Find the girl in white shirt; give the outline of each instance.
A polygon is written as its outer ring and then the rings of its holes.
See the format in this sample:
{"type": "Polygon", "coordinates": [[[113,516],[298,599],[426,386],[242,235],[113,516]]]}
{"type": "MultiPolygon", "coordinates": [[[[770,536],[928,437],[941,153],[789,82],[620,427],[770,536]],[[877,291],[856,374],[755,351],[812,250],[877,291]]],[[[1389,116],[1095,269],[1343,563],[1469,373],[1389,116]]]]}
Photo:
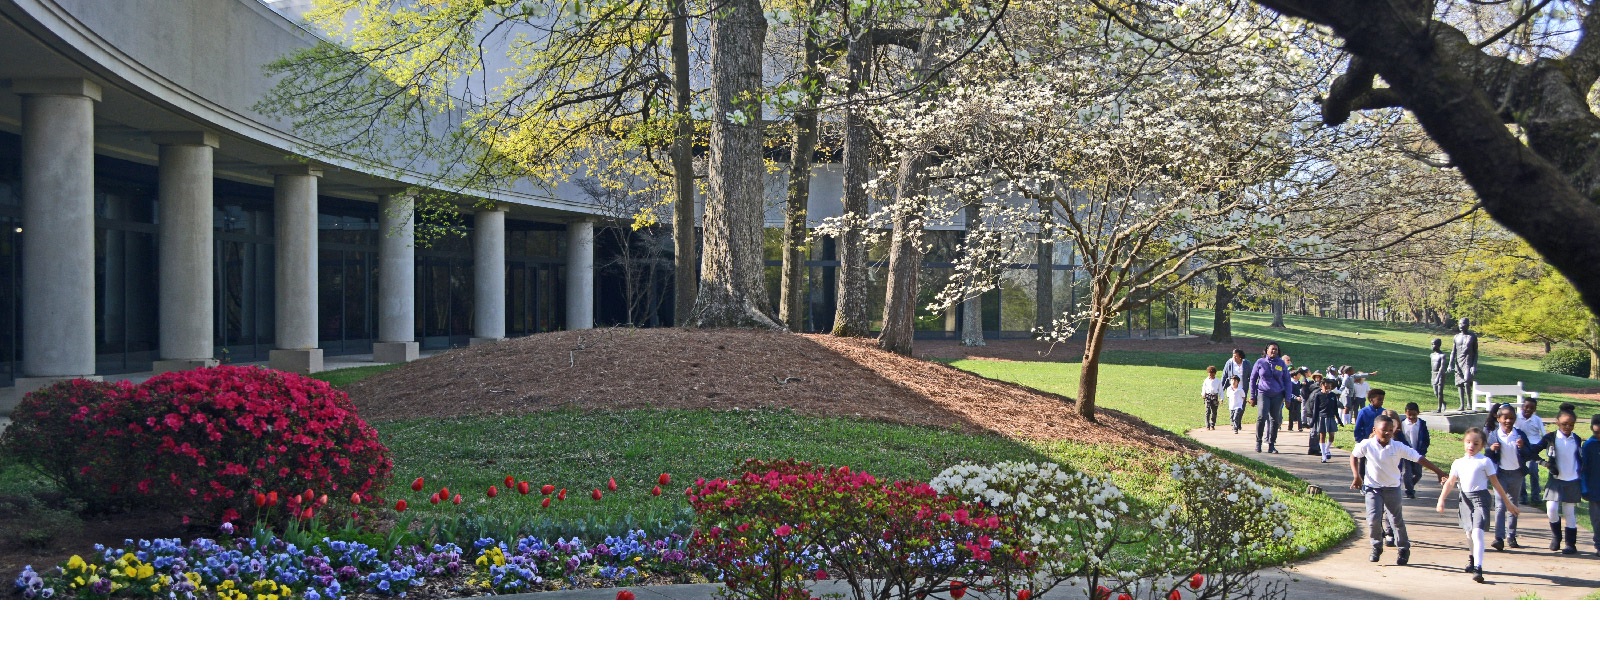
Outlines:
{"type": "Polygon", "coordinates": [[[1549,549],[1567,554],[1577,554],[1576,543],[1578,529],[1576,508],[1582,499],[1579,475],[1581,468],[1580,449],[1584,438],[1574,433],[1576,418],[1575,411],[1563,408],[1557,418],[1557,432],[1552,435],[1548,433],[1538,445],[1546,452],[1550,474],[1544,493],[1552,535],[1549,549]],[[1564,538],[1565,544],[1564,550],[1560,544],[1564,538]],[[1565,524],[1564,530],[1561,524],[1564,518],[1565,524]]]}
{"type": "Polygon", "coordinates": [[[1488,529],[1494,504],[1489,491],[1491,487],[1507,505],[1508,512],[1515,517],[1519,513],[1514,501],[1508,498],[1496,476],[1497,470],[1493,461],[1481,454],[1487,437],[1480,428],[1470,428],[1464,436],[1464,456],[1454,461],[1448,478],[1442,488],[1436,507],[1437,512],[1444,513],[1446,499],[1452,488],[1460,484],[1461,490],[1458,506],[1461,526],[1468,536],[1471,554],[1465,571],[1472,573],[1474,582],[1483,583],[1484,532],[1488,529]]]}

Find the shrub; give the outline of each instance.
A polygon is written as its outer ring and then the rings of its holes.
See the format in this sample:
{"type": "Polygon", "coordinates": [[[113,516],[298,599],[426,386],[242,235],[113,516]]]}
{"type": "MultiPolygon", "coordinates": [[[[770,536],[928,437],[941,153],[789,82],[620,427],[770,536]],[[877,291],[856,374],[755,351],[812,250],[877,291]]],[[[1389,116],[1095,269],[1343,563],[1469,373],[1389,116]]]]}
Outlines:
{"type": "Polygon", "coordinates": [[[130,403],[118,397],[130,386],[125,383],[113,384],[82,379],[54,383],[25,395],[13,412],[13,423],[6,432],[0,448],[8,461],[32,468],[58,487],[67,496],[84,502],[88,511],[98,512],[127,507],[135,493],[121,489],[148,467],[138,460],[137,426],[131,424],[130,403]]]}
{"type": "MultiPolygon", "coordinates": [[[[1168,531],[1150,551],[1162,563],[1183,567],[1173,580],[1182,583],[1184,573],[1206,574],[1202,586],[1194,588],[1196,598],[1281,598],[1287,586],[1260,579],[1258,569],[1272,563],[1276,557],[1305,551],[1304,546],[1290,552],[1294,535],[1286,505],[1277,500],[1270,489],[1255,482],[1247,473],[1208,453],[1173,465],[1172,475],[1179,484],[1178,500],[1152,522],[1158,528],[1168,531]]],[[[1167,583],[1153,588],[1159,593],[1167,583]]]]}
{"type": "Polygon", "coordinates": [[[845,580],[856,598],[918,598],[964,588],[952,585],[952,579],[966,577],[990,558],[1000,517],[985,513],[982,506],[942,496],[925,483],[881,483],[868,473],[793,461],[747,462],[743,476],[732,479],[697,480],[688,493],[700,530],[691,546],[695,554],[722,570],[725,587],[735,597],[766,599],[809,598],[809,583],[834,578],[845,580]]]}
{"type": "Polygon", "coordinates": [[[1555,347],[1540,360],[1540,370],[1549,373],[1582,377],[1589,377],[1591,356],[1587,350],[1571,347],[1555,347]]]}
{"type": "Polygon", "coordinates": [[[284,514],[307,519],[326,506],[347,505],[353,492],[365,503],[380,504],[375,495],[388,483],[392,465],[375,431],[357,416],[346,395],[315,379],[257,367],[225,366],[162,374],[138,386],[125,382],[112,385],[76,380],[56,384],[28,395],[16,409],[16,420],[5,443],[6,453],[34,468],[94,509],[133,503],[187,514],[208,525],[247,517],[270,521],[284,514]]]}

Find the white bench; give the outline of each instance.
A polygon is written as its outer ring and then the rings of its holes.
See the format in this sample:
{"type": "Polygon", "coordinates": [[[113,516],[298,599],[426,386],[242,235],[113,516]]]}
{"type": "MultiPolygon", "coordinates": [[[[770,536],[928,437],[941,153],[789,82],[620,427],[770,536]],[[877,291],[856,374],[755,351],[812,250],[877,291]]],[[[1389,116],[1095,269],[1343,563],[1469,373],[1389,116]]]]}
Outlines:
{"type": "Polygon", "coordinates": [[[1486,411],[1495,404],[1498,397],[1508,397],[1514,399],[1513,404],[1520,407],[1525,397],[1538,398],[1540,393],[1525,390],[1521,381],[1513,385],[1496,385],[1478,384],[1474,386],[1472,397],[1472,406],[1474,410],[1482,410],[1486,411]]]}

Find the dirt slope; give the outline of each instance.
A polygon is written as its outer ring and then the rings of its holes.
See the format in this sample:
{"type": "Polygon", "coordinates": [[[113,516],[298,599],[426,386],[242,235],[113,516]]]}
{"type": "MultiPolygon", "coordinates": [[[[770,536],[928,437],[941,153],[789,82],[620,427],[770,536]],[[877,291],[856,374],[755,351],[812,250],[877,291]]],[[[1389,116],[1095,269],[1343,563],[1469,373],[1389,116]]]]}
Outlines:
{"type": "Polygon", "coordinates": [[[595,409],[786,409],[818,416],[850,416],[906,424],[995,432],[1018,439],[1114,443],[1177,449],[1190,446],[1173,436],[1120,413],[1102,412],[1097,423],[1086,421],[1072,411],[1070,400],[969,374],[940,364],[878,351],[870,341],[747,330],[599,329],[542,334],[447,352],[358,382],[347,389],[364,417],[375,420],[532,412],[567,407],[595,409]]]}

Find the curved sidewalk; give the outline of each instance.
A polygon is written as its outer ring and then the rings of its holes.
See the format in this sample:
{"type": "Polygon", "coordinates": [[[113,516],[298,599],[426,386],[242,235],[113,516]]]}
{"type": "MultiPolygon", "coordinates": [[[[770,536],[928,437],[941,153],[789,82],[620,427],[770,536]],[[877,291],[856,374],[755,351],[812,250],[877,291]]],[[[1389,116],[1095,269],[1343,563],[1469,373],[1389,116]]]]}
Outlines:
{"type": "Polygon", "coordinates": [[[1370,562],[1362,498],[1350,488],[1349,453],[1335,449],[1333,459],[1324,465],[1318,457],[1304,454],[1306,436],[1297,431],[1280,434],[1280,454],[1255,453],[1253,430],[1234,435],[1229,428],[1215,431],[1191,430],[1190,436],[1209,445],[1256,459],[1302,478],[1340,503],[1357,520],[1358,534],[1323,554],[1286,570],[1291,579],[1288,595],[1291,599],[1367,598],[1374,599],[1513,599],[1535,593],[1541,599],[1580,599],[1600,590],[1600,558],[1596,558],[1587,532],[1581,532],[1578,556],[1547,551],[1550,534],[1545,510],[1524,507],[1519,539],[1525,547],[1498,552],[1486,548],[1485,584],[1477,584],[1462,570],[1468,557],[1466,538],[1458,525],[1453,493],[1443,515],[1434,511],[1441,485],[1428,473],[1418,486],[1416,499],[1403,500],[1403,511],[1412,545],[1410,565],[1395,566],[1396,548],[1386,548],[1379,563],[1370,562]]]}

